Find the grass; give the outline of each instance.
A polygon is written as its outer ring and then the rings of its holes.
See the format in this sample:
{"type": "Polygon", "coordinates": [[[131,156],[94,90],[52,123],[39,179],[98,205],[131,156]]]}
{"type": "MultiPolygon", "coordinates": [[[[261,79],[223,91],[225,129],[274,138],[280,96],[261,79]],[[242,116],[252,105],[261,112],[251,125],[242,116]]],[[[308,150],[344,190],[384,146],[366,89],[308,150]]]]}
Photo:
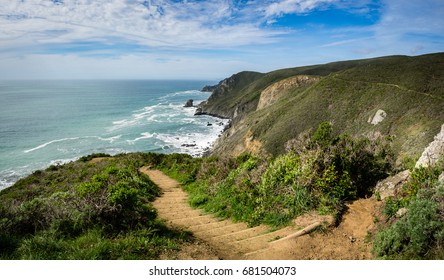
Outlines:
{"type": "Polygon", "coordinates": [[[179,249],[181,244],[192,241],[192,237],[187,233],[169,229],[157,218],[157,214],[150,203],[159,193],[159,189],[151,182],[147,176],[138,172],[139,167],[146,165],[156,165],[163,159],[164,155],[136,153],[113,156],[111,160],[103,160],[96,163],[90,163],[90,159],[100,155],[92,155],[64,165],[52,166],[45,170],[36,172],[18,182],[13,186],[0,192],[0,259],[156,259],[166,251],[179,249]]]}
{"type": "Polygon", "coordinates": [[[155,233],[160,229],[148,229],[132,231],[131,233],[121,234],[112,238],[106,236],[101,229],[91,229],[81,235],[74,238],[61,238],[55,235],[51,232],[41,232],[31,237],[25,238],[21,241],[19,246],[13,253],[2,256],[2,260],[6,258],[36,260],[108,260],[123,259],[127,260],[136,259],[157,259],[164,251],[178,250],[181,242],[189,241],[191,237],[186,234],[172,231],[164,228],[162,234],[155,233]]]}

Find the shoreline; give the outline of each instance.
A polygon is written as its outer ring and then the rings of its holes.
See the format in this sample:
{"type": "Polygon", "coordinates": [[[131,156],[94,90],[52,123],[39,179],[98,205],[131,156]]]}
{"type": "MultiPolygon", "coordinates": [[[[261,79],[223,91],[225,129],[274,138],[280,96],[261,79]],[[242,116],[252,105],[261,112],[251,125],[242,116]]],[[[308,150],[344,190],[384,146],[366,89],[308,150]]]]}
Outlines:
{"type": "MultiPolygon", "coordinates": [[[[157,132],[152,133],[153,136],[151,141],[139,147],[125,146],[128,141],[119,136],[121,143],[116,146],[116,139],[113,141],[107,138],[97,136],[91,137],[82,136],[56,139],[49,139],[44,143],[37,143],[33,146],[24,150],[24,154],[32,154],[33,159],[23,166],[12,166],[0,171],[0,191],[8,188],[12,186],[20,180],[25,178],[39,170],[44,170],[51,166],[56,166],[65,164],[79,160],[82,157],[97,153],[105,153],[113,156],[123,153],[152,152],[165,154],[176,153],[188,154],[196,158],[208,156],[213,150],[216,142],[226,130],[230,127],[231,123],[230,119],[212,114],[194,115],[195,111],[191,111],[189,107],[188,110],[182,110],[184,114],[191,118],[198,118],[201,120],[195,121],[201,128],[194,129],[189,131],[185,130],[167,133],[157,132]],[[78,143],[79,139],[91,141],[96,140],[108,140],[108,142],[114,142],[114,146],[108,149],[105,147],[98,147],[94,150],[87,149],[82,153],[77,153],[66,157],[60,155],[45,162],[45,157],[33,153],[50,153],[54,149],[59,149],[58,145],[63,146],[70,144],[69,141],[74,141],[78,143]],[[159,145],[157,148],[149,148],[155,142],[159,145]],[[205,116],[211,117],[205,120],[205,116]],[[205,124],[209,128],[204,128],[205,124]]],[[[89,146],[96,146],[93,142],[89,146]]],[[[143,135],[138,137],[144,137],[143,135]]]]}
{"type": "MultiPolygon", "coordinates": [[[[217,141],[223,134],[231,125],[231,120],[226,118],[219,118],[215,116],[207,115],[220,120],[228,120],[228,123],[219,122],[215,119],[215,123],[219,123],[222,128],[217,134],[217,136],[210,142],[208,146],[200,146],[194,142],[191,143],[187,142],[183,142],[180,144],[180,148],[174,145],[170,144],[168,148],[172,150],[175,149],[179,149],[178,153],[187,154],[195,158],[201,158],[209,156],[213,150],[215,145],[217,141]]],[[[60,159],[52,160],[48,163],[41,167],[38,167],[22,175],[18,175],[16,170],[8,169],[0,171],[6,173],[10,173],[11,175],[6,174],[5,178],[1,178],[0,192],[6,189],[11,187],[20,180],[25,178],[37,171],[46,169],[52,166],[58,166],[66,164],[77,161],[81,158],[93,154],[101,152],[97,151],[95,152],[87,153],[76,157],[71,159],[60,159]],[[8,179],[14,177],[13,181],[8,179]]],[[[144,153],[151,152],[163,154],[170,154],[165,152],[166,150],[158,148],[154,151],[145,150],[135,151],[124,151],[116,153],[106,153],[112,157],[119,154],[144,153]]],[[[215,126],[218,124],[211,124],[215,126]]],[[[173,151],[169,153],[176,153],[173,151]]]]}

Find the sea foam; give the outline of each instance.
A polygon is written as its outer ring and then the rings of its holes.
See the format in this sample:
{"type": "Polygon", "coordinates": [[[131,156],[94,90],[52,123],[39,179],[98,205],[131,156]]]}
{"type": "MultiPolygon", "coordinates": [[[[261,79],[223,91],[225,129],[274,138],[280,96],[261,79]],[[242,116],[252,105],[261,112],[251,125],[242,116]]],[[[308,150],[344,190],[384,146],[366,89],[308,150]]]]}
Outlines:
{"type": "Polygon", "coordinates": [[[107,81],[69,82],[59,81],[45,82],[33,81],[8,84],[2,103],[14,106],[4,106],[0,112],[0,120],[12,119],[8,122],[0,122],[0,130],[2,134],[0,141],[0,189],[7,187],[36,170],[46,168],[50,165],[71,161],[92,153],[106,153],[112,155],[121,153],[138,152],[188,153],[194,156],[199,156],[210,147],[223,129],[218,123],[227,121],[207,116],[194,116],[195,108],[184,106],[188,99],[193,99],[195,105],[207,99],[211,94],[189,89],[202,87],[209,81],[115,81],[111,83],[107,81]],[[26,98],[35,96],[37,90],[39,94],[39,106],[34,102],[21,102],[26,98]]]}

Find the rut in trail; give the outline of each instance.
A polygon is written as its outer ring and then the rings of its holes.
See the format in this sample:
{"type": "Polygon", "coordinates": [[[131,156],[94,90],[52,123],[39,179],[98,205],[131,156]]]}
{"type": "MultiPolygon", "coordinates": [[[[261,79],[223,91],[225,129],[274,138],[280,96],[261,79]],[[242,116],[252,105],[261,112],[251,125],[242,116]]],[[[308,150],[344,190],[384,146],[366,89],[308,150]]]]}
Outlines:
{"type": "Polygon", "coordinates": [[[160,218],[166,221],[167,225],[184,229],[190,231],[198,238],[204,241],[213,248],[221,259],[255,259],[257,255],[266,256],[268,257],[267,253],[278,241],[299,231],[308,225],[314,223],[313,219],[309,219],[298,224],[273,231],[269,227],[262,225],[254,227],[249,227],[244,223],[234,223],[230,220],[221,220],[211,215],[203,213],[201,210],[192,209],[187,202],[187,193],[182,190],[179,183],[157,170],[151,170],[144,166],[140,171],[148,175],[153,182],[161,189],[163,194],[152,203],[157,210],[160,218]]]}

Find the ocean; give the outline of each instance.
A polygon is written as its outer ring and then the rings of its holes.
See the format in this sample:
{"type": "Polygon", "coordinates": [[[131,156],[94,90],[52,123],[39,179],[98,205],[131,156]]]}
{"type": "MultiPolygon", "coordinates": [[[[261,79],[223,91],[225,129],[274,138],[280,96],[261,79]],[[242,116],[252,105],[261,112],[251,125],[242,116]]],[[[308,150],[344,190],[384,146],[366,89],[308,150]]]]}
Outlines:
{"type": "Polygon", "coordinates": [[[194,116],[195,108],[184,108],[186,101],[193,98],[195,105],[207,99],[211,93],[199,91],[204,85],[216,83],[212,81],[165,81],[143,80],[112,80],[88,81],[0,81],[0,190],[9,187],[19,179],[37,170],[56,164],[62,164],[92,153],[105,153],[112,154],[135,152],[186,153],[199,157],[205,150],[209,149],[228,123],[228,120],[220,119],[209,116],[194,116]]]}

